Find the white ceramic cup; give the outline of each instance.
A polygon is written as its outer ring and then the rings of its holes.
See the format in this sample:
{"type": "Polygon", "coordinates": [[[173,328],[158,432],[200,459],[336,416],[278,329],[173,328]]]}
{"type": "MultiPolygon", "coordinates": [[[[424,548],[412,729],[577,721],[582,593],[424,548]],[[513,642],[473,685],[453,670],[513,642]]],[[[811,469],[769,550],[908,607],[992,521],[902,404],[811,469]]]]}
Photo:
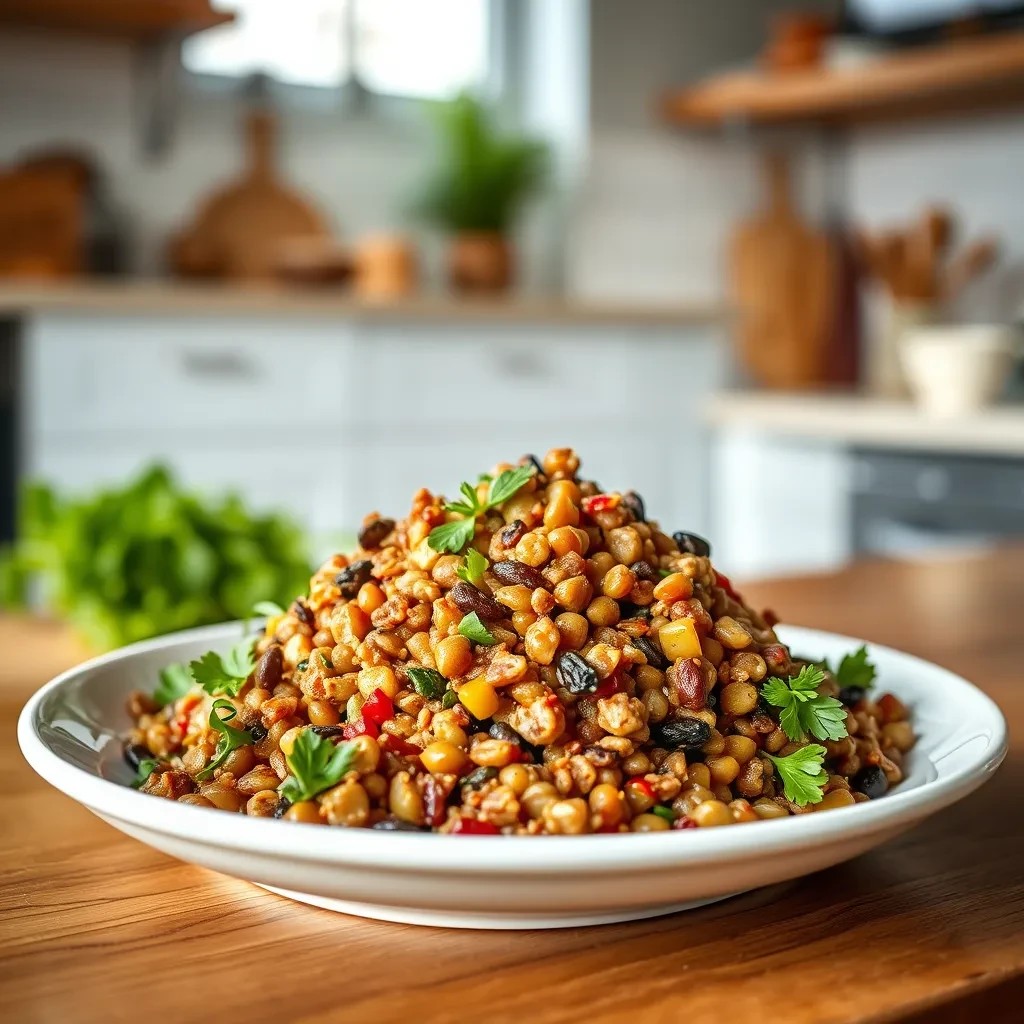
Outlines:
{"type": "Polygon", "coordinates": [[[932,415],[946,417],[962,415],[991,404],[1001,394],[1021,347],[1019,332],[1007,325],[950,325],[946,326],[922,326],[908,330],[900,341],[899,352],[905,375],[913,396],[924,411],[932,415]]]}

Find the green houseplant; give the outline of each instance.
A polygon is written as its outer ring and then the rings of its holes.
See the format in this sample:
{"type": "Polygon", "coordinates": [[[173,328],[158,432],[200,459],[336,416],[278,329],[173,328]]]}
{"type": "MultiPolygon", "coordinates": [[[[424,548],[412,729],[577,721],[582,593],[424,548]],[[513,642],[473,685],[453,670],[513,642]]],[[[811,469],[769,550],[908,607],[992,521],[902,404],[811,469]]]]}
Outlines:
{"type": "Polygon", "coordinates": [[[460,291],[502,291],[511,284],[513,277],[513,252],[509,234],[515,219],[526,200],[543,186],[548,172],[548,148],[544,143],[519,136],[501,134],[481,102],[465,93],[449,103],[433,105],[433,115],[439,143],[439,160],[416,203],[417,212],[425,219],[451,234],[448,262],[449,277],[453,286],[460,291]]]}

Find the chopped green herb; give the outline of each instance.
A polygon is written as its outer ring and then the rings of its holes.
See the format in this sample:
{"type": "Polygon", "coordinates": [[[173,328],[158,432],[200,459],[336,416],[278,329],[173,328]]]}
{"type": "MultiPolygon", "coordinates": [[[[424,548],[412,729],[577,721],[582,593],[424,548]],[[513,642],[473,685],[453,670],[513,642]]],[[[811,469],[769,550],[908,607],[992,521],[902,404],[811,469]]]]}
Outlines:
{"type": "Polygon", "coordinates": [[[473,538],[475,531],[475,516],[446,523],[434,528],[428,536],[428,545],[435,551],[442,552],[459,553],[473,538]]]}
{"type": "Polygon", "coordinates": [[[837,699],[819,694],[817,689],[824,681],[824,673],[818,666],[808,665],[801,670],[798,675],[787,680],[772,678],[763,687],[761,693],[767,702],[782,709],[780,716],[780,724],[788,737],[795,741],[806,739],[808,733],[819,739],[837,740],[846,737],[846,709],[837,699]]]}
{"type": "Polygon", "coordinates": [[[269,618],[284,615],[285,611],[280,605],[272,601],[259,601],[253,607],[253,613],[260,616],[264,616],[269,618]]]}
{"type": "Polygon", "coordinates": [[[131,784],[132,788],[138,789],[142,787],[154,771],[159,768],[161,762],[156,759],[142,759],[138,766],[135,778],[131,784]]]}
{"type": "Polygon", "coordinates": [[[660,805],[656,805],[650,809],[652,813],[670,822],[673,822],[677,819],[675,813],[668,807],[660,805]]]}
{"type": "Polygon", "coordinates": [[[415,690],[422,696],[429,699],[439,699],[445,694],[448,684],[444,676],[434,669],[414,667],[409,667],[406,673],[412,682],[415,690]]]}
{"type": "Polygon", "coordinates": [[[199,659],[191,662],[189,667],[193,678],[211,695],[223,693],[236,696],[255,667],[253,652],[253,638],[245,638],[233,647],[227,654],[222,656],[212,651],[206,653],[199,659]]]}
{"type": "Polygon", "coordinates": [[[674,574],[677,570],[667,569],[658,569],[658,574],[663,578],[667,577],[674,574]]]}
{"type": "Polygon", "coordinates": [[[863,645],[854,652],[843,656],[838,668],[834,673],[836,679],[841,687],[856,687],[862,689],[870,689],[876,676],[876,668],[869,659],[866,645],[863,645]]]}
{"type": "Polygon", "coordinates": [[[455,570],[460,579],[475,586],[479,584],[489,564],[488,560],[474,548],[469,548],[462,564],[455,570]]]}
{"type": "Polygon", "coordinates": [[[162,708],[186,695],[193,688],[194,680],[188,667],[183,664],[172,664],[159,671],[159,677],[160,681],[153,694],[154,701],[162,708]]]}
{"type": "Polygon", "coordinates": [[[490,483],[494,479],[491,474],[485,473],[480,473],[478,476],[478,483],[490,483]]]}
{"type": "Polygon", "coordinates": [[[428,537],[428,544],[434,551],[458,553],[471,541],[474,534],[476,517],[501,504],[510,498],[522,488],[534,474],[534,468],[530,465],[504,471],[495,479],[490,482],[486,501],[481,502],[475,486],[467,482],[460,483],[460,492],[464,500],[445,504],[445,510],[462,515],[464,519],[446,523],[434,528],[428,537]]]}
{"type": "Polygon", "coordinates": [[[498,776],[498,769],[492,766],[482,766],[477,768],[466,776],[459,780],[459,786],[468,786],[473,789],[477,789],[486,782],[498,776]]]}
{"type": "Polygon", "coordinates": [[[213,702],[209,718],[209,726],[221,734],[212,761],[194,777],[198,780],[209,778],[217,768],[221,767],[232,751],[254,743],[254,738],[248,730],[235,728],[226,724],[236,717],[237,711],[231,701],[224,699],[219,699],[213,702]],[[221,715],[220,711],[229,711],[229,714],[221,715]]]}
{"type": "Polygon", "coordinates": [[[303,729],[296,739],[291,752],[286,759],[291,774],[278,789],[281,795],[292,803],[311,799],[321,792],[339,783],[348,772],[352,770],[358,753],[358,747],[353,742],[343,742],[337,745],[309,729],[303,729]]]}
{"type": "Polygon", "coordinates": [[[469,612],[460,622],[458,629],[459,633],[472,641],[482,645],[493,645],[497,642],[494,636],[484,625],[476,612],[469,612]]]}
{"type": "Polygon", "coordinates": [[[827,783],[828,776],[823,767],[823,762],[826,752],[825,748],[817,744],[811,744],[784,757],[767,754],[783,783],[785,797],[800,806],[817,803],[822,800],[824,787],[827,783]]]}
{"type": "Polygon", "coordinates": [[[535,468],[531,465],[525,465],[509,470],[503,471],[490,485],[488,497],[487,508],[492,508],[503,503],[519,491],[532,478],[535,468]]]}
{"type": "Polygon", "coordinates": [[[446,691],[441,700],[442,709],[447,710],[452,708],[460,702],[456,691],[450,689],[446,691]]]}
{"type": "Polygon", "coordinates": [[[309,662],[308,658],[304,659],[297,663],[296,670],[302,672],[306,671],[308,668],[309,662]]]}

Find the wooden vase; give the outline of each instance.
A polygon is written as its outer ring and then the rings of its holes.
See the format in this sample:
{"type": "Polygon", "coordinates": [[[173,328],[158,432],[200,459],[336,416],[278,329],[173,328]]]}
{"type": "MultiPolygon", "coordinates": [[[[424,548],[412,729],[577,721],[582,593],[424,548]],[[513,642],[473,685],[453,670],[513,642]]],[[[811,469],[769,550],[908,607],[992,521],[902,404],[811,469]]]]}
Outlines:
{"type": "Polygon", "coordinates": [[[514,278],[514,251],[510,240],[501,232],[461,232],[451,239],[448,252],[448,274],[450,283],[454,290],[465,293],[500,293],[509,290],[514,278]]]}

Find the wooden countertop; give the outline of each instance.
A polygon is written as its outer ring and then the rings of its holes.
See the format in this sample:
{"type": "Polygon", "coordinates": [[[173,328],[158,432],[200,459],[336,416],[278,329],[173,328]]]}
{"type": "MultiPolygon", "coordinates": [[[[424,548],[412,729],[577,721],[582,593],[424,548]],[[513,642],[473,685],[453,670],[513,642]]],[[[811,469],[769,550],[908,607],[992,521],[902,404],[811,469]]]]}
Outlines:
{"type": "Polygon", "coordinates": [[[1024,601],[1024,548],[991,555],[918,564],[867,562],[837,574],[747,586],[746,595],[789,620],[903,647],[966,674],[999,701],[1010,723],[1011,751],[998,775],[978,793],[896,841],[827,872],[672,917],[589,929],[520,933],[448,931],[363,921],[293,903],[250,885],[172,860],[119,833],[39,780],[23,762],[13,740],[15,715],[31,690],[79,655],[64,631],[42,623],[0,618],[0,718],[3,724],[0,770],[0,1020],[13,1022],[160,1020],[395,1021],[577,1022],[707,1022],[769,1020],[802,1024],[883,1020],[952,1021],[1017,1019],[1024,988],[1024,832],[1020,825],[1020,795],[1024,779],[1024,635],[1017,620],[1024,601]]]}
{"type": "Polygon", "coordinates": [[[715,426],[749,428],[776,435],[870,447],[923,450],[1024,457],[1024,403],[991,406],[963,416],[948,418],[930,417],[910,402],[839,393],[798,393],[733,391],[716,395],[705,406],[705,419],[715,426]]]}
{"type": "Polygon", "coordinates": [[[715,303],[694,301],[670,305],[621,303],[524,295],[489,299],[424,293],[403,299],[375,302],[361,300],[345,289],[264,285],[226,285],[144,281],[111,282],[99,280],[45,284],[0,282],[0,314],[19,316],[46,313],[129,316],[244,316],[248,315],[389,321],[548,323],[559,325],[615,325],[665,327],[708,324],[724,321],[723,308],[715,303]]]}

